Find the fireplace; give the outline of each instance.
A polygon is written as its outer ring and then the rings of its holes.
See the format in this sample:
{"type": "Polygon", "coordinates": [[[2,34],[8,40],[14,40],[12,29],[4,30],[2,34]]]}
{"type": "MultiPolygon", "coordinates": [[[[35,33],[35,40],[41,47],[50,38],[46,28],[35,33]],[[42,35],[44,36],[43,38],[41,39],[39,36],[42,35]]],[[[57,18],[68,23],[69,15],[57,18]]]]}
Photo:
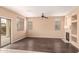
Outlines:
{"type": "Polygon", "coordinates": [[[66,32],[66,40],[69,41],[69,32],[66,32]]]}

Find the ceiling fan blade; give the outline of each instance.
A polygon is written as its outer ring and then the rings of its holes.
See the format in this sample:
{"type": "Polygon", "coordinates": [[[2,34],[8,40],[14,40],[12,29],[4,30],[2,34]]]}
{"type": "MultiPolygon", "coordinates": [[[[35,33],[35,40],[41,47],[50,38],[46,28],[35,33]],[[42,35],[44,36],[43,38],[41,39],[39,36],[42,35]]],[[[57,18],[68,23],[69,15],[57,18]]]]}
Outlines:
{"type": "Polygon", "coordinates": [[[43,12],[41,17],[44,18],[49,18],[45,16],[44,15],[44,14],[43,12]]]}

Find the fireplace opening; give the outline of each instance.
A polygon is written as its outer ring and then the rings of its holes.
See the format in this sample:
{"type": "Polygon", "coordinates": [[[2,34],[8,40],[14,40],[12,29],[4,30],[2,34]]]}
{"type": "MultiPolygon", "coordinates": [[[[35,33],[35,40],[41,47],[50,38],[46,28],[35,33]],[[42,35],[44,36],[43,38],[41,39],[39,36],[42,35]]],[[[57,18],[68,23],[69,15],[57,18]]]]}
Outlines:
{"type": "Polygon", "coordinates": [[[66,32],[66,40],[69,41],[69,32],[66,32]]]}

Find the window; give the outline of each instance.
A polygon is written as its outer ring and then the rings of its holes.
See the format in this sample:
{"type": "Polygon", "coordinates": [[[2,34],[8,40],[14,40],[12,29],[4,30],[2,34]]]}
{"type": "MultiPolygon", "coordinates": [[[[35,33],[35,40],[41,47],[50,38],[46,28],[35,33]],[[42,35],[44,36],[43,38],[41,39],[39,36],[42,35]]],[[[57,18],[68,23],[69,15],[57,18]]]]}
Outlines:
{"type": "Polygon", "coordinates": [[[55,31],[60,31],[61,27],[61,18],[59,17],[55,17],[55,31]]]}
{"type": "Polygon", "coordinates": [[[17,31],[24,31],[24,19],[19,17],[17,19],[17,31]]]}
{"type": "Polygon", "coordinates": [[[28,30],[32,30],[32,21],[28,21],[28,30]]]}

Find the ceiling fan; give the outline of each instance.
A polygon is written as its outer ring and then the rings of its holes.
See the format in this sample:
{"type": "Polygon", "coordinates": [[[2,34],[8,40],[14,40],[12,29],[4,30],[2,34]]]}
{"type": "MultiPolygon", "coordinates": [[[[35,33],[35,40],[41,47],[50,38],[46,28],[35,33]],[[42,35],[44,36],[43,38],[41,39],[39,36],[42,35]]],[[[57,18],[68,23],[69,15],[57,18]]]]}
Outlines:
{"type": "Polygon", "coordinates": [[[43,18],[44,18],[48,19],[49,18],[45,16],[43,12],[41,16],[43,18]]]}

